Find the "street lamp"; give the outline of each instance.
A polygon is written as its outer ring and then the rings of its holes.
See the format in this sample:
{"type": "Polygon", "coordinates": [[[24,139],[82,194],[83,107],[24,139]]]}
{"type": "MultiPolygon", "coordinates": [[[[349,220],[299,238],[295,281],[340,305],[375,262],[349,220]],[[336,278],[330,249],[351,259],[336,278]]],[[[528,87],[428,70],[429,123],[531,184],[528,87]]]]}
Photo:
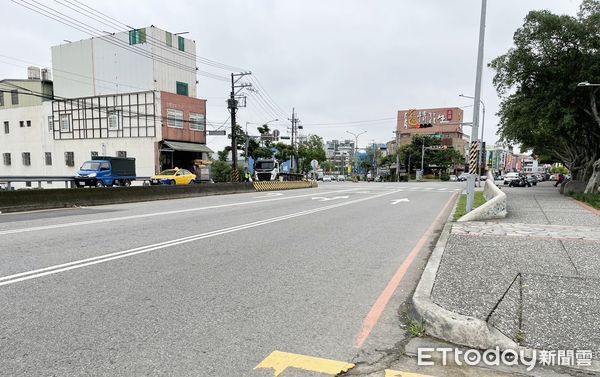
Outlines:
{"type": "Polygon", "coordinates": [[[345,131],[348,133],[354,136],[355,138],[355,149],[353,159],[355,160],[355,164],[354,169],[356,172],[356,165],[358,146],[357,142],[359,136],[367,132],[368,131],[363,131],[359,133],[354,133],[349,131],[345,131]]]}
{"type": "MultiPolygon", "coordinates": [[[[485,105],[484,103],[481,99],[479,100],[482,106],[483,118],[482,117],[481,135],[480,140],[479,140],[481,144],[478,151],[478,161],[477,163],[479,168],[478,171],[478,176],[477,180],[480,185],[480,178],[482,174],[481,158],[483,143],[484,134],[485,116],[485,105]]],[[[474,97],[465,95],[460,93],[459,97],[461,97],[470,99],[474,99],[474,97]]]]}
{"type": "MultiPolygon", "coordinates": [[[[248,151],[249,141],[248,132],[247,130],[248,124],[260,124],[246,121],[245,130],[245,134],[246,138],[245,143],[245,160],[247,164],[248,162],[248,151]]],[[[274,119],[267,122],[263,123],[263,126],[265,126],[272,122],[275,122],[280,120],[278,119],[274,119]]]]}

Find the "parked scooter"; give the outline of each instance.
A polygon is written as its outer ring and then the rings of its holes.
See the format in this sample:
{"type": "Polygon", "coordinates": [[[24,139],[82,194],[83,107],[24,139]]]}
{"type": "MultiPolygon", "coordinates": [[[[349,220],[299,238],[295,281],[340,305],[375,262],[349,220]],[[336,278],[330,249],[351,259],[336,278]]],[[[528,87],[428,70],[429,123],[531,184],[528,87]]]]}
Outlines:
{"type": "Polygon", "coordinates": [[[528,186],[526,187],[531,187],[531,184],[527,178],[527,176],[525,175],[520,175],[518,178],[514,179],[509,183],[509,187],[523,187],[528,186]]]}

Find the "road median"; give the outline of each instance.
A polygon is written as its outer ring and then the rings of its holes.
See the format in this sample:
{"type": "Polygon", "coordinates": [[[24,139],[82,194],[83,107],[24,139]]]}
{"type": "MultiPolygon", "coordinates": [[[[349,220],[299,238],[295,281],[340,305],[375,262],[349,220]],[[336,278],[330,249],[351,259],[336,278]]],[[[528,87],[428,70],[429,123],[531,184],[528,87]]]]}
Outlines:
{"type": "Polygon", "coordinates": [[[253,183],[216,183],[212,184],[204,184],[180,186],[144,186],[100,188],[62,189],[38,189],[7,191],[0,192],[0,213],[13,212],[81,206],[89,206],[124,203],[172,199],[251,192],[255,191],[253,183]]]}

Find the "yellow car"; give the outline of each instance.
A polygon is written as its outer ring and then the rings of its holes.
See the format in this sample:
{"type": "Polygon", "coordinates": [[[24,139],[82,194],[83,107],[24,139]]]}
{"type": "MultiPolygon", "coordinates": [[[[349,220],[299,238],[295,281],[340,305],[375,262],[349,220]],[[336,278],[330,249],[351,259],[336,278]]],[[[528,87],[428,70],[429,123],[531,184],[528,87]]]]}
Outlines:
{"type": "Polygon", "coordinates": [[[165,184],[170,185],[185,185],[195,183],[196,175],[188,170],[184,169],[175,168],[173,169],[168,169],[161,172],[157,175],[152,176],[150,180],[150,184],[153,185],[165,184]]]}

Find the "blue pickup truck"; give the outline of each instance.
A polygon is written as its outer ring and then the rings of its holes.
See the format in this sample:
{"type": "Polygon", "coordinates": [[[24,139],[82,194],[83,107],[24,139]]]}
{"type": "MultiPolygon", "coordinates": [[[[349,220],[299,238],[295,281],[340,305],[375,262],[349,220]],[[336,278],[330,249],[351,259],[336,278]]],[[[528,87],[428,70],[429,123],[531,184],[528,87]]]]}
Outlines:
{"type": "Polygon", "coordinates": [[[97,156],[92,159],[83,163],[74,179],[75,183],[75,187],[93,186],[98,187],[109,187],[114,185],[121,186],[130,186],[132,181],[136,180],[135,163],[135,158],[127,158],[104,156],[97,156]]]}

